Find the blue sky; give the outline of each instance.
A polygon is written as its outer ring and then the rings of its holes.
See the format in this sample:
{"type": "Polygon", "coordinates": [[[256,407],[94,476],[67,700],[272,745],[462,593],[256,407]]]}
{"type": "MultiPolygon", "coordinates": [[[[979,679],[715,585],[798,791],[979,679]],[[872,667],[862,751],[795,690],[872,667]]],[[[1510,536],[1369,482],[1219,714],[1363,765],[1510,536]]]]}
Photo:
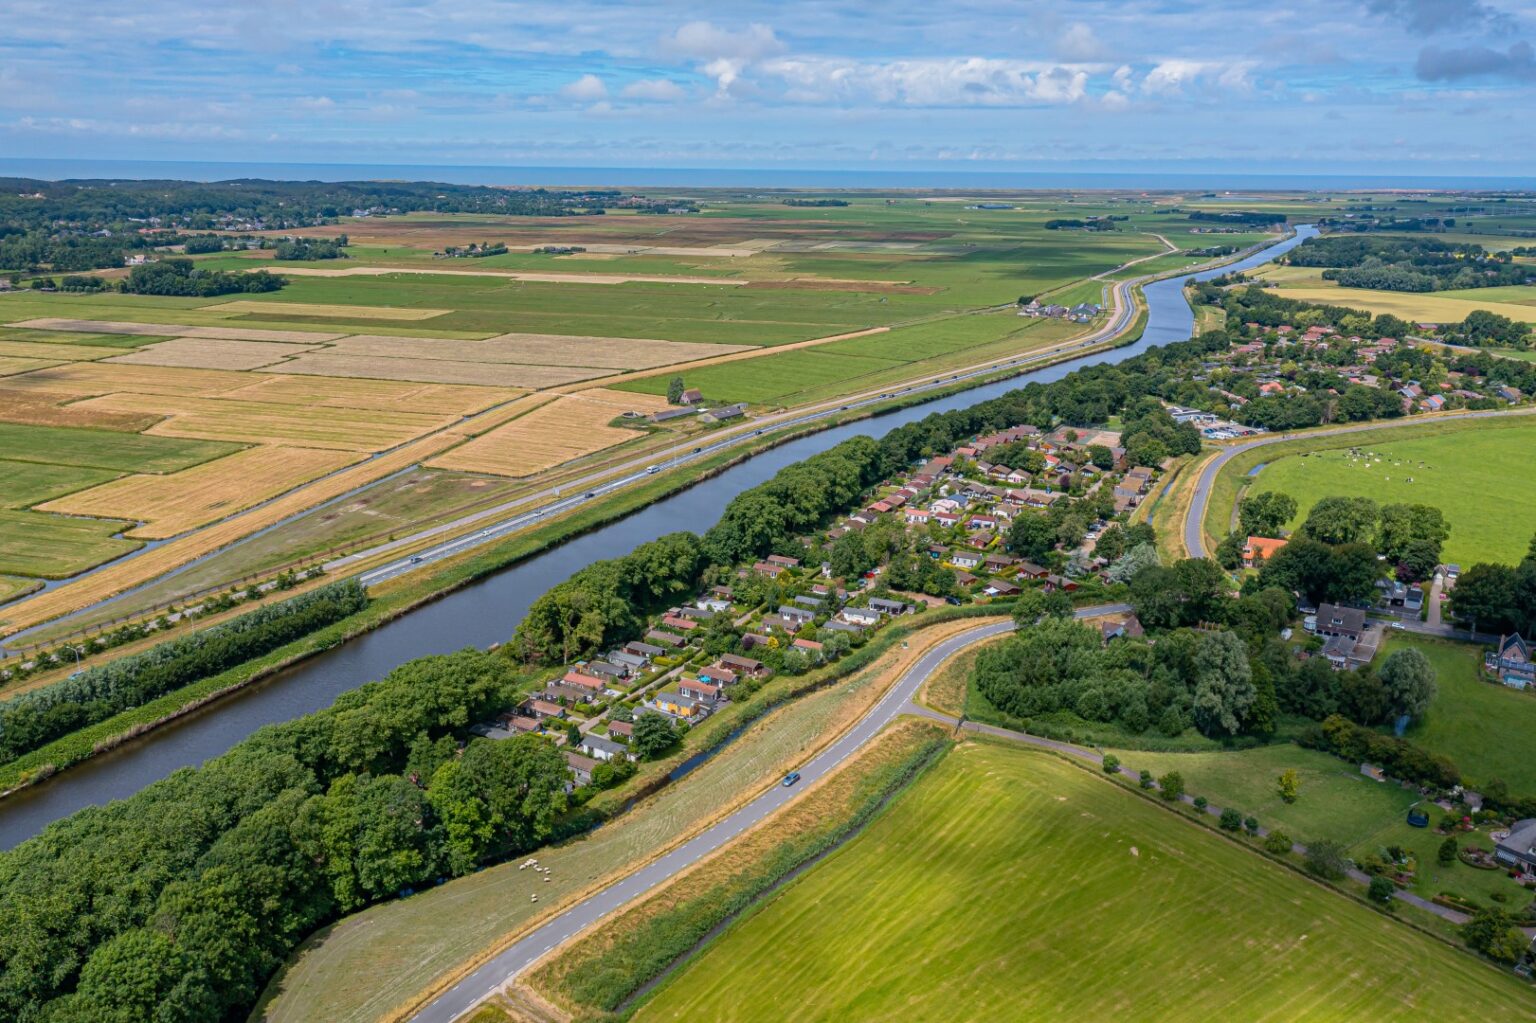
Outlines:
{"type": "Polygon", "coordinates": [[[1180,169],[1293,173],[1532,175],[1536,168],[1536,4],[1473,0],[1386,0],[1062,3],[961,2],[633,4],[585,0],[515,3],[492,0],[269,0],[254,4],[6,0],[0,43],[0,153],[6,156],[286,162],[707,167],[797,167],[909,170],[1180,169]]]}

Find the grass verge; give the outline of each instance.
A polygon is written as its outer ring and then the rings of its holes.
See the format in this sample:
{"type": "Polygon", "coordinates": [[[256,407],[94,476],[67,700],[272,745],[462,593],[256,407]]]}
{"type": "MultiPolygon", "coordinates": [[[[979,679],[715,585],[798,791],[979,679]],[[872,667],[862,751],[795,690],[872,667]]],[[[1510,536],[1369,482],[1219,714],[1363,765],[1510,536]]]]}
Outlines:
{"type": "Polygon", "coordinates": [[[526,981],[572,1012],[586,1015],[619,1010],[673,965],[706,942],[711,935],[766,894],[834,848],[871,821],[893,796],[942,756],[950,745],[946,728],[909,719],[885,732],[857,759],[746,836],[585,937],[533,970],[526,981]]]}

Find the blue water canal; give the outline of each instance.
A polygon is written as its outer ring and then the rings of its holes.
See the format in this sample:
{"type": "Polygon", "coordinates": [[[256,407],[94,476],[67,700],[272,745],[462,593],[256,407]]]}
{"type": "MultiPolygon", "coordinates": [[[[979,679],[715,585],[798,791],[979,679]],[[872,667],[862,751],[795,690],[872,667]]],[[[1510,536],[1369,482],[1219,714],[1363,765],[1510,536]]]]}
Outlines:
{"type": "MultiPolygon", "coordinates": [[[[382,676],[409,659],[474,646],[483,647],[508,638],[535,598],[591,561],[619,556],[641,543],[680,529],[704,532],[736,494],[766,480],[782,468],[858,434],[878,435],[936,412],[964,407],[1002,394],[1029,381],[1050,382],[1088,364],[1121,362],[1153,346],[1189,338],[1194,315],[1182,296],[1183,277],[1154,283],[1144,289],[1150,313],[1142,338],[1132,345],[1091,355],[800,438],[753,457],[711,479],[421,607],[396,620],[148,736],[66,771],[55,779],[0,803],[0,848],[9,848],[81,808],[123,798],[179,769],[219,755],[263,725],[292,719],[329,705],[339,694],[382,676]]],[[[1233,265],[1201,276],[1258,266],[1317,232],[1302,226],[1295,236],[1233,265]]]]}

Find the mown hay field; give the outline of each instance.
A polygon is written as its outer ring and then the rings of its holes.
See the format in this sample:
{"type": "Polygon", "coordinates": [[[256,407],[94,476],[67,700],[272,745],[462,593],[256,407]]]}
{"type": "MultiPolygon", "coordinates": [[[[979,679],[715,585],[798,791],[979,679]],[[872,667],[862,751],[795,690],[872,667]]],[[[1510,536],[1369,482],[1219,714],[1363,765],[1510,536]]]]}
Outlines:
{"type": "Polygon", "coordinates": [[[4,386],[8,389],[74,397],[85,397],[120,392],[174,396],[205,396],[216,395],[249,385],[253,378],[242,372],[172,367],[145,367],[120,364],[86,363],[60,366],[6,380],[4,386]]]}
{"type": "Polygon", "coordinates": [[[49,360],[36,358],[0,355],[0,377],[12,376],[59,365],[59,360],[49,360]]]}
{"type": "Polygon", "coordinates": [[[32,341],[0,340],[0,357],[36,359],[54,361],[84,361],[122,355],[122,349],[103,346],[49,344],[32,341]]]}
{"type": "Polygon", "coordinates": [[[476,384],[496,387],[534,389],[556,386],[605,375],[607,370],[512,364],[488,364],[417,358],[389,358],[316,352],[291,360],[273,369],[283,373],[329,377],[471,385],[476,384]]]}
{"type": "Polygon", "coordinates": [[[860,836],[734,926],[670,979],[633,1017],[639,1023],[669,1020],[798,1021],[953,1020],[960,1005],[966,1019],[1193,1021],[1243,1019],[1408,1021],[1460,1018],[1472,1004],[1480,1014],[1529,1016],[1530,992],[1519,980],[1307,880],[1088,772],[1041,753],[974,742],[956,750],[898,800],[860,836]],[[793,1008],[763,992],[792,992],[793,1008]]]}
{"type": "Polygon", "coordinates": [[[451,385],[357,379],[324,379],[307,376],[261,375],[247,377],[251,382],[225,394],[230,398],[342,408],[393,410],[451,415],[471,414],[520,396],[520,390],[470,385],[451,385]]]}
{"type": "Polygon", "coordinates": [[[666,400],[652,396],[593,388],[575,395],[562,396],[431,460],[430,466],[516,477],[525,476],[642,436],[634,430],[607,425],[625,411],[653,412],[667,406],[666,400]]]}
{"type": "Polygon", "coordinates": [[[275,444],[280,443],[358,451],[373,451],[391,447],[453,422],[441,415],[414,412],[329,408],[217,398],[114,393],[80,401],[79,406],[117,412],[155,412],[169,417],[150,429],[150,435],[224,440],[245,443],[275,444]]]}
{"type": "Polygon", "coordinates": [[[259,313],[270,315],[290,314],[302,317],[330,317],[349,320],[424,320],[448,314],[452,309],[412,308],[394,307],[251,300],[237,300],[206,307],[210,311],[238,314],[259,313]]]}
{"type": "Polygon", "coordinates": [[[106,361],[114,365],[138,365],[242,371],[271,366],[293,356],[312,350],[316,346],[279,343],[184,337],[144,346],[126,354],[114,353],[115,357],[106,361]]]}
{"type": "Polygon", "coordinates": [[[43,317],[9,324],[13,327],[60,331],[132,335],[154,335],[166,337],[196,337],[216,339],[259,341],[304,344],[334,340],[346,335],[335,332],[322,332],[155,322],[113,321],[43,317]]]}
{"type": "Polygon", "coordinates": [[[37,510],[72,515],[111,517],[135,520],[143,524],[126,532],[128,536],[146,539],[168,538],[249,507],[361,459],[359,454],[325,449],[265,444],[175,473],[164,475],[133,475],[38,505],[37,510]]]}
{"type": "Polygon", "coordinates": [[[466,341],[362,335],[347,338],[332,345],[327,351],[349,355],[402,359],[426,359],[495,364],[502,363],[632,369],[674,364],[747,349],[754,346],[692,343],[634,338],[510,333],[478,341],[466,341]]]}
{"type": "Polygon", "coordinates": [[[15,390],[0,387],[0,422],[48,426],[102,429],[136,433],[147,429],[162,418],[154,414],[115,413],[82,409],[66,403],[74,396],[15,390]]]}

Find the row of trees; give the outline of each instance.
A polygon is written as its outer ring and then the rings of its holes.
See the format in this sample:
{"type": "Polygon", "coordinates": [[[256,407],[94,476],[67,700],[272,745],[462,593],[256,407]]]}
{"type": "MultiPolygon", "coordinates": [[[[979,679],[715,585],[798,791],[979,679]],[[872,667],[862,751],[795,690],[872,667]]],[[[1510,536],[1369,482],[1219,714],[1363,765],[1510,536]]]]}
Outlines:
{"type": "Polygon", "coordinates": [[[1478,244],[1446,242],[1435,238],[1406,238],[1386,236],[1331,235],[1310,238],[1281,258],[1290,265],[1327,268],[1322,276],[1343,286],[1417,292],[1527,284],[1536,279],[1536,270],[1514,262],[1507,252],[1490,253],[1478,244]]]}
{"type": "MultiPolygon", "coordinates": [[[[1405,583],[1430,578],[1440,562],[1443,546],[1451,530],[1440,509],[1430,505],[1401,503],[1382,506],[1366,497],[1329,496],[1317,501],[1289,543],[1260,566],[1260,584],[1288,589],[1311,601],[1356,602],[1373,600],[1377,583],[1391,570],[1405,583]]],[[[1260,492],[1239,503],[1239,528],[1224,539],[1215,552],[1219,563],[1230,570],[1240,567],[1246,536],[1278,537],[1297,510],[1296,500],[1281,492],[1260,492]]]]}
{"type": "Polygon", "coordinates": [[[1479,631],[1495,633],[1518,632],[1526,636],[1536,636],[1536,538],[1532,539],[1524,558],[1515,566],[1493,563],[1477,563],[1462,572],[1451,592],[1451,609],[1456,616],[1479,631]]]}
{"type": "Polygon", "coordinates": [[[487,858],[528,850],[548,839],[564,809],[567,772],[558,750],[544,739],[472,740],[460,755],[458,737],[465,725],[505,706],[516,683],[510,664],[492,654],[468,651],[409,662],[384,678],[341,696],[330,709],[262,730],[196,770],[182,770],[125,800],[65,819],[0,857],[0,1017],[21,1020],[212,1020],[244,1017],[270,976],[308,933],[367,901],[472,869],[487,858]]]}
{"type": "Polygon", "coordinates": [[[250,273],[197,269],[191,259],[173,258],[134,267],[122,284],[122,290],[127,293],[168,296],[205,297],[236,293],[262,293],[276,291],[285,286],[287,280],[263,270],[250,273]]]}
{"type": "Polygon", "coordinates": [[[138,707],[167,693],[257,657],[363,609],[367,603],[366,592],[355,580],[326,585],[279,603],[259,607],[228,622],[163,642],[141,653],[125,656],[0,704],[0,759],[10,760],[73,731],[104,720],[127,709],[138,707]]]}

